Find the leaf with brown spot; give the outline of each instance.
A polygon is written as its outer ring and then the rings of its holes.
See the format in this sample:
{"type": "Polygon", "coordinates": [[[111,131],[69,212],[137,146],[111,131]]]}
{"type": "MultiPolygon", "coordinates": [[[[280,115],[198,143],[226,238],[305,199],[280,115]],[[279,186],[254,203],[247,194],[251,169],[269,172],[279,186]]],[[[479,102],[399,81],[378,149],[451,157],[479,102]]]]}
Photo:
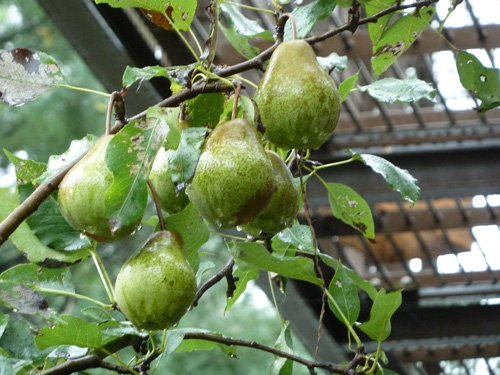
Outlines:
{"type": "Polygon", "coordinates": [[[0,100],[10,105],[22,105],[33,100],[60,84],[64,83],[65,80],[57,63],[54,58],[42,52],[21,48],[14,49],[0,52],[0,100]]]}
{"type": "Polygon", "coordinates": [[[333,215],[344,222],[362,233],[366,237],[370,239],[374,239],[374,222],[370,207],[362,197],[350,187],[339,183],[328,183],[326,186],[328,190],[328,196],[333,215]]]}

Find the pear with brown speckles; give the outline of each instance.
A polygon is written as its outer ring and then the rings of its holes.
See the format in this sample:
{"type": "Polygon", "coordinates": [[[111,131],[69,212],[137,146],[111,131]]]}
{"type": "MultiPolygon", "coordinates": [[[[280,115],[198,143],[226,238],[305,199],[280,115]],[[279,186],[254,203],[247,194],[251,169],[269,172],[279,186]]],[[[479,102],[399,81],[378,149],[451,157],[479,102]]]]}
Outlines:
{"type": "Polygon", "coordinates": [[[275,190],[272,166],[259,140],[257,130],[244,119],[235,119],[220,124],[214,129],[205,142],[193,179],[187,191],[190,200],[206,220],[217,227],[228,228],[248,223],[258,215],[269,203],[275,190]]]}
{"type": "Polygon", "coordinates": [[[340,112],[340,98],[334,82],[328,73],[317,61],[315,52],[309,44],[303,40],[289,40],[279,45],[273,53],[268,67],[260,83],[254,98],[260,113],[261,120],[266,128],[266,137],[277,146],[288,149],[317,149],[329,138],[337,125],[340,112]]]}
{"type": "Polygon", "coordinates": [[[196,289],[196,280],[194,271],[184,255],[182,239],[176,232],[160,231],[151,235],[144,246],[123,265],[117,277],[115,285],[115,294],[118,305],[123,314],[138,328],[153,330],[169,328],[180,320],[194,300],[196,289]]]}

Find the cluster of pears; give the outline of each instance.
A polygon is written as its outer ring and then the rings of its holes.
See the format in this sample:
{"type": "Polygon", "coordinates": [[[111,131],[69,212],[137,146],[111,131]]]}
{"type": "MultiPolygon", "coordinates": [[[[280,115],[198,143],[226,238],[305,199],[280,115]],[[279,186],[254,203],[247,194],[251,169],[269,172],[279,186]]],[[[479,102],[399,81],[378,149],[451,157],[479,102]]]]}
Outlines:
{"type": "MultiPolygon", "coordinates": [[[[184,255],[182,238],[177,233],[164,230],[154,233],[140,250],[125,262],[117,277],[115,288],[117,303],[124,315],[139,328],[151,330],[168,328],[177,322],[184,314],[193,301],[196,290],[196,281],[194,272],[184,255]]],[[[113,182],[113,175],[106,163],[106,150],[114,135],[103,135],[89,151],[67,174],[59,185],[58,200],[61,212],[71,226],[97,241],[106,242],[114,241],[124,238],[136,230],[144,213],[143,209],[136,215],[139,219],[129,224],[116,227],[106,210],[105,198],[108,190],[113,182]]],[[[171,213],[178,212],[188,204],[188,199],[185,193],[177,194],[168,169],[168,152],[161,148],[151,169],[150,177],[157,191],[163,209],[171,213]]]]}
{"type": "MultiPolygon", "coordinates": [[[[240,227],[251,235],[274,234],[291,225],[296,218],[299,208],[299,197],[289,170],[279,155],[264,148],[255,126],[245,119],[237,118],[219,123],[205,141],[193,178],[186,191],[178,191],[172,180],[169,169],[170,150],[160,149],[151,168],[149,178],[158,196],[162,209],[171,214],[179,212],[190,202],[208,222],[219,228],[240,227]]],[[[269,66],[257,90],[255,98],[268,140],[277,146],[288,149],[319,148],[330,136],[338,123],[340,104],[339,96],[331,76],[318,64],[314,50],[303,40],[292,40],[282,43],[273,53],[269,66]]],[[[195,275],[184,254],[182,240],[177,233],[162,230],[153,234],[142,248],[123,265],[116,279],[116,299],[123,314],[138,327],[150,330],[168,328],[179,320],[193,301],[196,289],[195,275]]],[[[114,135],[103,135],[93,147],[67,174],[59,186],[58,199],[61,212],[71,226],[97,241],[108,242],[124,238],[137,229],[144,213],[145,201],[130,223],[116,226],[106,209],[106,195],[113,182],[113,175],[106,163],[106,150],[114,135]]]]}

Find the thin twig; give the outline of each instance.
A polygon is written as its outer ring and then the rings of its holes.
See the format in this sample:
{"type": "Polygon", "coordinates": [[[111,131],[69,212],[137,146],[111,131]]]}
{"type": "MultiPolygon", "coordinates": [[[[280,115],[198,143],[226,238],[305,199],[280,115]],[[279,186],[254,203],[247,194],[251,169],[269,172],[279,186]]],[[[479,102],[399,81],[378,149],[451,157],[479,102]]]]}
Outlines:
{"type": "Polygon", "coordinates": [[[297,167],[299,175],[300,180],[301,190],[305,214],[307,223],[310,229],[312,234],[314,253],[314,259],[317,270],[322,281],[322,292],[321,309],[318,324],[316,345],[314,354],[314,358],[316,358],[319,351],[320,344],[321,338],[321,333],[324,316],[326,308],[326,281],[319,262],[319,258],[317,252],[318,247],[317,242],[315,231],[312,223],[310,207],[308,201],[303,179],[303,175],[302,171],[303,165],[303,154],[300,154],[296,159],[297,167]]]}
{"type": "Polygon", "coordinates": [[[197,305],[200,299],[204,294],[207,291],[213,286],[228,275],[228,274],[232,274],[233,267],[235,263],[234,259],[230,258],[226,265],[214,275],[203,284],[201,286],[198,290],[195,296],[194,300],[192,304],[193,307],[197,305]]]}
{"type": "Polygon", "coordinates": [[[159,221],[159,225],[161,230],[164,231],[166,230],[165,221],[162,213],[160,199],[156,190],[153,184],[149,178],[148,177],[147,182],[148,186],[151,192],[152,197],[155,207],[156,211],[159,221]]]}
{"type": "MultiPolygon", "coordinates": [[[[371,23],[376,23],[379,19],[388,14],[393,13],[397,11],[412,8],[420,8],[425,6],[429,6],[438,2],[440,0],[424,0],[422,1],[418,1],[414,3],[408,4],[397,4],[379,12],[371,16],[360,19],[357,23],[358,27],[360,25],[371,23]]],[[[351,29],[351,24],[348,22],[342,26],[331,30],[322,34],[318,36],[313,36],[305,39],[308,43],[313,44],[323,41],[332,37],[340,33],[351,29]]]]}
{"type": "Polygon", "coordinates": [[[110,96],[107,109],[106,115],[106,119],[105,134],[108,135],[110,134],[111,126],[111,119],[115,101],[119,94],[116,90],[110,96]]]}
{"type": "Polygon", "coordinates": [[[326,370],[336,374],[344,374],[348,368],[347,366],[327,362],[311,361],[305,358],[279,350],[269,346],[261,344],[257,342],[231,338],[208,333],[198,332],[186,332],[183,339],[187,340],[191,339],[204,340],[216,342],[229,346],[236,346],[252,348],[273,354],[279,357],[285,358],[304,365],[308,368],[318,368],[326,370]]]}
{"type": "Polygon", "coordinates": [[[238,106],[239,98],[242,86],[243,85],[239,82],[237,82],[236,85],[235,92],[234,92],[232,112],[231,119],[232,120],[236,119],[238,110],[238,106]]]}

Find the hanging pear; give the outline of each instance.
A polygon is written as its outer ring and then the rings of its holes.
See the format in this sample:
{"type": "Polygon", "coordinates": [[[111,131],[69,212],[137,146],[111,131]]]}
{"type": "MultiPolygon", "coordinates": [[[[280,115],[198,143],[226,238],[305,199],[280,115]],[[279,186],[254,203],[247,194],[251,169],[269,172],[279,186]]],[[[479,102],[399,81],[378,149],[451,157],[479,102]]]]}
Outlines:
{"type": "Polygon", "coordinates": [[[115,287],[116,300],[121,311],[132,323],[139,328],[150,330],[165,329],[170,327],[179,321],[193,302],[196,292],[196,280],[194,271],[184,255],[182,239],[176,232],[160,231],[151,235],[144,246],[123,265],[117,276],[115,287]]]}
{"type": "Polygon", "coordinates": [[[149,177],[150,180],[159,197],[161,208],[170,214],[177,213],[187,206],[189,200],[184,189],[177,192],[176,187],[172,180],[169,168],[169,155],[174,151],[170,150],[165,150],[165,148],[161,147],[157,154],[153,163],[149,177]]]}
{"type": "Polygon", "coordinates": [[[113,183],[113,174],[108,168],[106,162],[106,149],[114,135],[103,135],[88,152],[66,175],[59,186],[58,195],[58,200],[61,213],[72,227],[97,241],[106,242],[114,241],[124,238],[134,231],[139,226],[142,216],[137,214],[138,220],[114,230],[106,211],[105,199],[107,191],[113,183]]]}
{"type": "Polygon", "coordinates": [[[337,125],[340,112],[340,100],[338,91],[333,80],[317,61],[315,52],[309,44],[303,40],[289,40],[280,44],[273,53],[268,67],[259,85],[254,98],[260,113],[261,120],[266,128],[266,138],[277,146],[288,149],[318,149],[331,135],[337,125]]]}
{"type": "Polygon", "coordinates": [[[272,165],[259,141],[256,129],[243,119],[235,119],[220,124],[212,131],[205,143],[192,181],[187,191],[190,200],[195,207],[208,222],[219,227],[228,228],[247,223],[258,215],[269,204],[274,192],[273,174],[272,165]]]}
{"type": "Polygon", "coordinates": [[[276,190],[269,205],[254,219],[242,228],[251,235],[257,236],[261,233],[270,234],[274,234],[292,225],[298,213],[299,207],[299,195],[293,183],[293,177],[286,165],[277,153],[270,151],[266,152],[272,164],[274,182],[276,190]]]}

